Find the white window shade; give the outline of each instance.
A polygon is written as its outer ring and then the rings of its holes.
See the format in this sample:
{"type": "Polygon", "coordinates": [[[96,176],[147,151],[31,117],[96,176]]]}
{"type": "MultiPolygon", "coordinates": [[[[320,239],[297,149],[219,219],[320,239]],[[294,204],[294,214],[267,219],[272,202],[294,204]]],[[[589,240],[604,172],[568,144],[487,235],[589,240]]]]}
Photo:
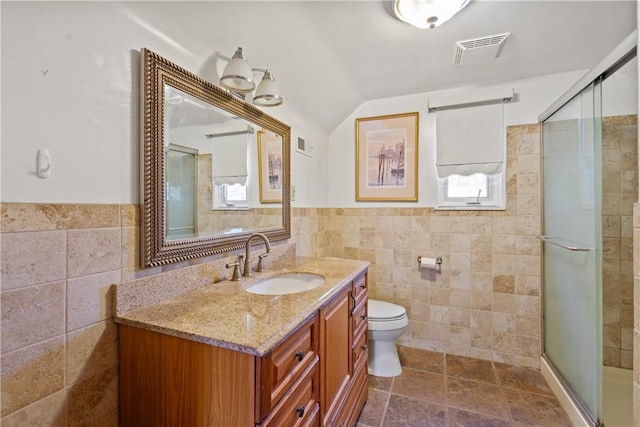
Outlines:
{"type": "Polygon", "coordinates": [[[487,175],[493,175],[502,171],[505,157],[505,136],[503,110],[503,103],[442,110],[436,112],[437,173],[441,179],[453,174],[467,176],[477,173],[483,173],[487,175]]]}
{"type": "Polygon", "coordinates": [[[212,141],[213,145],[212,158],[212,168],[214,184],[219,185],[225,184],[229,185],[240,184],[246,184],[248,174],[247,169],[247,158],[248,134],[245,132],[237,134],[215,137],[212,141]]]}

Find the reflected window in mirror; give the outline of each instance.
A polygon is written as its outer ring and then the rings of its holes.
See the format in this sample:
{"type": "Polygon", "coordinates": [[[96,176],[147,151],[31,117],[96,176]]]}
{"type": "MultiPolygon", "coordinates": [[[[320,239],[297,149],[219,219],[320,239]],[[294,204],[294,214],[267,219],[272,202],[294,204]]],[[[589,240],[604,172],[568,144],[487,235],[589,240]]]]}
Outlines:
{"type": "Polygon", "coordinates": [[[248,209],[247,194],[247,188],[246,184],[241,184],[238,183],[234,184],[227,184],[215,185],[215,193],[216,191],[215,203],[213,209],[248,209]]]}

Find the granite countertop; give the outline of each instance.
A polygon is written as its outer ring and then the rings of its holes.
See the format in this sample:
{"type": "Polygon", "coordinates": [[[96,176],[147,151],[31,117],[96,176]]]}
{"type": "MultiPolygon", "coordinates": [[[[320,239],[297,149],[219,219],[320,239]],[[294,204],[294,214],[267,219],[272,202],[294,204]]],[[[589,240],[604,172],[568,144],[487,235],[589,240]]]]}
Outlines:
{"type": "Polygon", "coordinates": [[[212,345],[261,356],[266,354],[299,325],[359,274],[368,268],[369,262],[336,258],[314,258],[298,257],[291,260],[281,261],[267,266],[268,272],[254,274],[255,278],[244,278],[238,282],[226,281],[215,283],[153,305],[131,311],[116,317],[116,322],[212,345]],[[320,287],[299,293],[286,295],[258,295],[247,292],[243,289],[260,279],[287,272],[304,272],[320,274],[325,277],[325,282],[320,287]]]}

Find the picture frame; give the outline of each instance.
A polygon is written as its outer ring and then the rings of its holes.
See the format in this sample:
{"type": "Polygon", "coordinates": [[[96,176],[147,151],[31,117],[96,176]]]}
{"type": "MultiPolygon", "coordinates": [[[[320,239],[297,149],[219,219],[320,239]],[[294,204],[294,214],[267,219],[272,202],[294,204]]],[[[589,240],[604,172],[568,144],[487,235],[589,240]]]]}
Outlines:
{"type": "Polygon", "coordinates": [[[414,202],[418,200],[418,154],[419,112],[414,112],[371,117],[356,118],[356,201],[383,201],[414,202]]]}
{"type": "Polygon", "coordinates": [[[283,151],[282,153],[283,141],[282,136],[276,134],[263,129],[258,132],[257,138],[258,150],[258,161],[259,191],[260,203],[281,203],[282,199],[283,177],[282,173],[283,159],[283,151]]]}

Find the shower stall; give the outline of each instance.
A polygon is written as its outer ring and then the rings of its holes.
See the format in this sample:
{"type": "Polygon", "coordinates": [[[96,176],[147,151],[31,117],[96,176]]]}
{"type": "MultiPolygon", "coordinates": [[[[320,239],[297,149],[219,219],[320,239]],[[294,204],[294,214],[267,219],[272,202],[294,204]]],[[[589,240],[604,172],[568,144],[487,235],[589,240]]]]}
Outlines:
{"type": "Polygon", "coordinates": [[[540,117],[542,128],[542,235],[538,237],[543,243],[542,259],[543,317],[543,371],[556,383],[557,391],[565,395],[574,411],[572,418],[577,425],[632,426],[633,302],[633,205],[638,199],[638,154],[637,133],[638,83],[636,51],[637,37],[634,33],[544,113],[540,117]]]}

